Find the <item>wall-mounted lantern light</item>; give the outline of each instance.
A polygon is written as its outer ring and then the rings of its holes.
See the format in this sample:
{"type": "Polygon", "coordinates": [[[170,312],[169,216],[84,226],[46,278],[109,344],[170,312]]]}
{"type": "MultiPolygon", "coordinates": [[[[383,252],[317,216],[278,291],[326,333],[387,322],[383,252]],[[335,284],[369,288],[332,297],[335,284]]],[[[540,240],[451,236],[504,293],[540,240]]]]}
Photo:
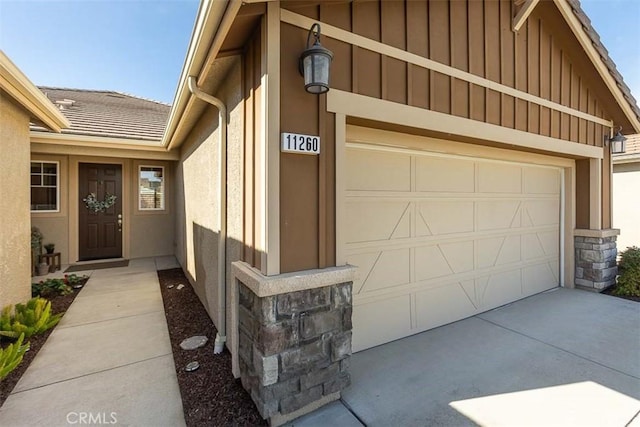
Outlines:
{"type": "Polygon", "coordinates": [[[607,138],[610,148],[612,154],[621,154],[625,153],[625,142],[627,138],[621,133],[622,127],[620,126],[614,136],[610,138],[607,138]]]}
{"type": "Polygon", "coordinates": [[[329,89],[330,65],[333,57],[333,53],[321,45],[320,40],[321,31],[319,23],[314,23],[308,33],[306,48],[302,53],[299,60],[300,73],[304,76],[305,84],[305,90],[310,93],[318,94],[326,93],[329,89]],[[315,39],[314,45],[310,46],[310,42],[312,35],[315,39]]]}

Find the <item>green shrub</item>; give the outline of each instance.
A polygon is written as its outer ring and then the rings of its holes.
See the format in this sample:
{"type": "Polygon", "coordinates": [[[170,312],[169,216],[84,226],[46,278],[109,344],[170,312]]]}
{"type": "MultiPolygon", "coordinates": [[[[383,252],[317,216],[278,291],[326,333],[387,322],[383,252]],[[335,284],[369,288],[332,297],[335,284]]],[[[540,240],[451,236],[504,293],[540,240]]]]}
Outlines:
{"type": "Polygon", "coordinates": [[[6,377],[10,373],[19,365],[23,358],[24,353],[29,349],[30,345],[29,343],[22,345],[25,336],[21,333],[18,339],[15,343],[10,344],[4,349],[0,348],[0,381],[6,377]]]}
{"type": "Polygon", "coordinates": [[[12,306],[8,306],[3,309],[0,318],[0,336],[5,336],[11,338],[17,338],[23,333],[27,338],[35,334],[41,333],[51,328],[57,324],[63,315],[61,314],[51,316],[51,303],[45,299],[41,298],[33,298],[25,304],[16,304],[15,309],[12,311],[12,306]]]}
{"type": "Polygon", "coordinates": [[[613,293],[616,295],[640,297],[640,247],[632,246],[620,253],[620,260],[618,264],[619,270],[618,274],[617,285],[613,293]]]}
{"type": "Polygon", "coordinates": [[[73,292],[72,288],[62,279],[51,279],[51,278],[44,281],[40,281],[39,283],[32,283],[32,296],[35,297],[39,296],[47,298],[50,298],[57,295],[65,295],[69,294],[73,292]]]}
{"type": "Polygon", "coordinates": [[[64,275],[64,278],[52,279],[52,278],[36,283],[32,283],[32,297],[40,296],[46,298],[50,298],[57,295],[67,295],[73,292],[72,286],[73,286],[87,279],[87,276],[78,276],[75,274],[64,275]]]}

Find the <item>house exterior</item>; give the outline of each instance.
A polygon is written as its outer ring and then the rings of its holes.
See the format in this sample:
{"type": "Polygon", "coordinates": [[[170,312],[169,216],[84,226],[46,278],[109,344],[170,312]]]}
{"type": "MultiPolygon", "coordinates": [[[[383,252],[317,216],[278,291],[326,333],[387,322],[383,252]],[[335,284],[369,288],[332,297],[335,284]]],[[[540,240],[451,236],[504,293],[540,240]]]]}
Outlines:
{"type": "Polygon", "coordinates": [[[233,374],[241,379],[264,418],[276,426],[338,398],[350,381],[349,354],[470,316],[558,286],[600,290],[615,281],[617,230],[612,222],[612,158],[608,144],[613,128],[640,133],[640,110],[576,0],[414,1],[312,1],[202,0],[172,108],[117,93],[41,88],[72,123],[59,135],[34,127],[30,133],[32,177],[57,175],[59,194],[45,189],[30,218],[61,250],[64,262],[174,254],[218,329],[215,351],[227,347],[233,356],[233,374]],[[321,43],[333,52],[329,92],[321,95],[307,94],[298,66],[311,26],[321,25],[321,43]],[[314,154],[300,154],[283,148],[287,136],[310,138],[318,144],[314,154]],[[98,202],[116,194],[115,204],[98,213],[89,212],[84,201],[93,192],[98,202]]]}
{"type": "Polygon", "coordinates": [[[234,358],[234,373],[241,378],[263,416],[276,425],[339,397],[340,390],[349,384],[348,359],[351,353],[444,324],[559,286],[600,290],[615,281],[616,229],[611,225],[611,157],[607,141],[614,127],[639,131],[639,109],[576,0],[539,1],[335,1],[203,2],[165,135],[166,146],[181,151],[176,174],[184,189],[178,195],[177,256],[199,293],[234,358]],[[319,96],[307,93],[298,66],[312,24],[321,24],[321,44],[333,52],[329,92],[319,96]],[[319,155],[295,154],[282,149],[283,132],[319,138],[319,155]],[[211,183],[205,194],[190,192],[211,183]]]}
{"type": "Polygon", "coordinates": [[[0,200],[0,242],[0,275],[2,282],[0,289],[0,307],[25,301],[31,297],[30,277],[31,271],[30,225],[28,220],[29,204],[29,122],[35,122],[55,133],[70,125],[68,121],[10,60],[4,53],[0,50],[0,200]]]}
{"type": "Polygon", "coordinates": [[[173,161],[177,156],[166,151],[160,143],[170,106],[118,92],[41,87],[41,91],[69,121],[70,125],[60,133],[52,133],[38,125],[32,125],[30,133],[31,146],[30,159],[31,224],[38,227],[44,235],[44,243],[53,242],[61,255],[62,265],[98,259],[135,258],[173,254],[175,211],[173,200],[173,161]],[[115,196],[114,204],[98,214],[89,209],[84,201],[91,193],[95,194],[97,202],[104,201],[109,194],[115,196]]]}
{"type": "Polygon", "coordinates": [[[613,225],[621,231],[617,241],[617,250],[622,251],[631,246],[640,246],[640,223],[637,218],[640,211],[640,200],[637,193],[640,186],[640,133],[627,136],[625,154],[613,154],[613,225]]]}

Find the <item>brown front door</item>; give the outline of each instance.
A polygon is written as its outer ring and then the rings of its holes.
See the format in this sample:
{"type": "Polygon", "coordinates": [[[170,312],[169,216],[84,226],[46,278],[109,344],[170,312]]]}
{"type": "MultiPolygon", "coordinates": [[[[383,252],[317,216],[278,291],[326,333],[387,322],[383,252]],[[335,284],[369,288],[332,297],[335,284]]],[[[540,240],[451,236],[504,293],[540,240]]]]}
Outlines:
{"type": "Polygon", "coordinates": [[[79,168],[79,260],[86,260],[110,258],[118,258],[122,256],[122,170],[121,165],[80,163],[79,168]],[[111,207],[97,206],[97,210],[88,207],[84,201],[92,192],[97,202],[106,202],[108,194],[116,197],[115,202],[111,207]]]}

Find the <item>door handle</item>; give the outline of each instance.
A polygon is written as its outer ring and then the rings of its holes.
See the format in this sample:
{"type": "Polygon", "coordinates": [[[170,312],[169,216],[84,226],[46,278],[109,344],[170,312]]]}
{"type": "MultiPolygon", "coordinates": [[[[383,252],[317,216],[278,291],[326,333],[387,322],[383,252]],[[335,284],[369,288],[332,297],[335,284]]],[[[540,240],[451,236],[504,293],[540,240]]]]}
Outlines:
{"type": "Polygon", "coordinates": [[[122,225],[123,221],[122,219],[122,215],[121,213],[117,215],[117,222],[120,232],[122,229],[122,225]]]}

